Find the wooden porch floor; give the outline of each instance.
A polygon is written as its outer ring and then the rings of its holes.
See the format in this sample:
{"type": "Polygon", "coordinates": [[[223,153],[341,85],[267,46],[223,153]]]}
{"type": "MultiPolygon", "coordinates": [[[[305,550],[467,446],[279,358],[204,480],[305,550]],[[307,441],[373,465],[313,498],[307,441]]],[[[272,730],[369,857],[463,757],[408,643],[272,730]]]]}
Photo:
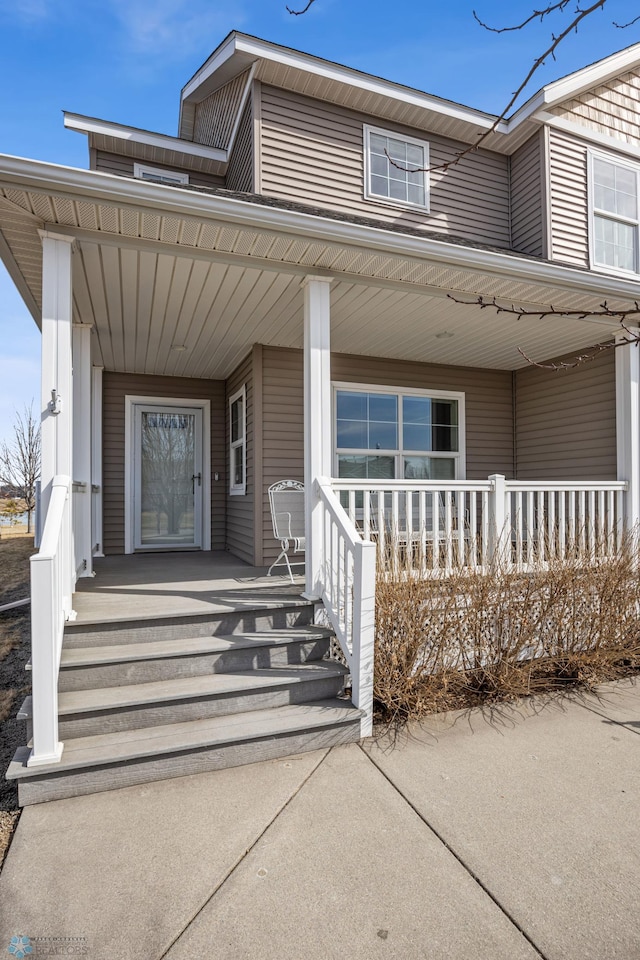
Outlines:
{"type": "Polygon", "coordinates": [[[263,601],[265,606],[299,597],[304,587],[304,577],[298,576],[292,586],[287,575],[266,576],[267,568],[255,568],[224,552],[185,552],[181,553],[141,554],[108,557],[94,560],[95,577],[79,579],[73,599],[78,623],[123,621],[140,618],[160,618],[215,613],[238,608],[245,604],[253,609],[263,601]]]}

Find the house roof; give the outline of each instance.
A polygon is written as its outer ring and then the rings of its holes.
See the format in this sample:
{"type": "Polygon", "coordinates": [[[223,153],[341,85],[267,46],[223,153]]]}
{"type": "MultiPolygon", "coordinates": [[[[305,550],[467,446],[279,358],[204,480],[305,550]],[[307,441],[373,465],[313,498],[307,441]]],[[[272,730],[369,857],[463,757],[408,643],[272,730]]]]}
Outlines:
{"type": "MultiPolygon", "coordinates": [[[[195,105],[235,77],[253,66],[256,79],[315,97],[335,102],[359,111],[470,143],[496,123],[496,115],[479,110],[312,55],[235,31],[228,35],[185,85],[181,94],[179,136],[186,136],[191,127],[195,105]]],[[[528,138],[539,121],[537,113],[640,64],[640,42],[587,66],[541,88],[506,121],[500,121],[496,129],[483,144],[486,148],[510,154],[528,138]]]]}

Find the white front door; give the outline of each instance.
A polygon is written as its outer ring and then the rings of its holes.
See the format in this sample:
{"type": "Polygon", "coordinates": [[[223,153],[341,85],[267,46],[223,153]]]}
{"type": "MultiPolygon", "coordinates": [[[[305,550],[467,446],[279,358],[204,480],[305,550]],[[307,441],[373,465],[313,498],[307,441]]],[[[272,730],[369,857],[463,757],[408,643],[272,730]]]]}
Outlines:
{"type": "Polygon", "coordinates": [[[134,404],[134,473],[133,494],[134,550],[202,548],[203,542],[203,411],[201,407],[164,405],[158,404],[134,404]]]}

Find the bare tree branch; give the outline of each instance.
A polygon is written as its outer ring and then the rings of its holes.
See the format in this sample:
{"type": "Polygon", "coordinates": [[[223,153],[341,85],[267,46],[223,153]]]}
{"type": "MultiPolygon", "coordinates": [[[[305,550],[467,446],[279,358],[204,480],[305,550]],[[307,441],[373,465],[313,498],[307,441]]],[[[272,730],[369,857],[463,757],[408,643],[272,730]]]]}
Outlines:
{"type": "Polygon", "coordinates": [[[35,509],[36,497],[36,483],[40,475],[40,457],[41,449],[39,425],[33,416],[32,407],[25,407],[23,413],[17,413],[14,424],[12,440],[0,444],[0,483],[18,491],[24,500],[27,514],[27,531],[31,532],[31,515],[35,509]]]}
{"type": "Polygon", "coordinates": [[[542,22],[545,17],[557,11],[562,13],[571,0],[559,0],[559,2],[551,4],[542,10],[534,10],[531,15],[515,25],[497,28],[489,25],[480,18],[475,10],[472,11],[473,17],[479,25],[488,31],[500,34],[506,32],[511,32],[521,30],[525,28],[532,22],[538,19],[542,22]]]}
{"type": "Polygon", "coordinates": [[[625,29],[636,24],[636,23],[640,21],[640,14],[627,23],[620,24],[615,21],[612,21],[615,27],[621,29],[625,29]]]}
{"type": "Polygon", "coordinates": [[[315,2],[315,0],[308,0],[307,4],[303,9],[299,10],[294,10],[286,6],[286,10],[287,10],[289,14],[293,15],[298,16],[305,14],[315,2]]]}
{"type": "Polygon", "coordinates": [[[569,309],[565,310],[555,308],[551,305],[545,310],[530,310],[519,307],[514,304],[504,306],[497,302],[496,298],[487,299],[481,296],[471,300],[462,300],[448,293],[447,297],[455,303],[470,306],[476,306],[482,309],[493,309],[498,314],[507,314],[520,319],[524,317],[543,319],[552,316],[582,320],[595,317],[618,319],[625,336],[617,340],[610,339],[590,346],[585,353],[578,355],[570,361],[539,362],[532,359],[519,346],[517,349],[521,356],[530,364],[539,368],[557,372],[575,368],[595,358],[604,351],[626,345],[633,344],[640,347],[640,332],[636,332],[627,325],[628,320],[640,319],[640,303],[636,300],[633,306],[620,310],[610,308],[605,300],[596,311],[569,309]]]}

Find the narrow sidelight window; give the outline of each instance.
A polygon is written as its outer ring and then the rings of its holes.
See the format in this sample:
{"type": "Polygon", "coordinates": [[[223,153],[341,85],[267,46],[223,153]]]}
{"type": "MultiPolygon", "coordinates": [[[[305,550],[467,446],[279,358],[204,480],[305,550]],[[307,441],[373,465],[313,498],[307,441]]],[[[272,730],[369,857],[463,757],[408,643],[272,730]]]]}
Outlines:
{"type": "Polygon", "coordinates": [[[246,491],[246,385],[229,399],[230,426],[230,495],[244,495],[246,491]]]}

